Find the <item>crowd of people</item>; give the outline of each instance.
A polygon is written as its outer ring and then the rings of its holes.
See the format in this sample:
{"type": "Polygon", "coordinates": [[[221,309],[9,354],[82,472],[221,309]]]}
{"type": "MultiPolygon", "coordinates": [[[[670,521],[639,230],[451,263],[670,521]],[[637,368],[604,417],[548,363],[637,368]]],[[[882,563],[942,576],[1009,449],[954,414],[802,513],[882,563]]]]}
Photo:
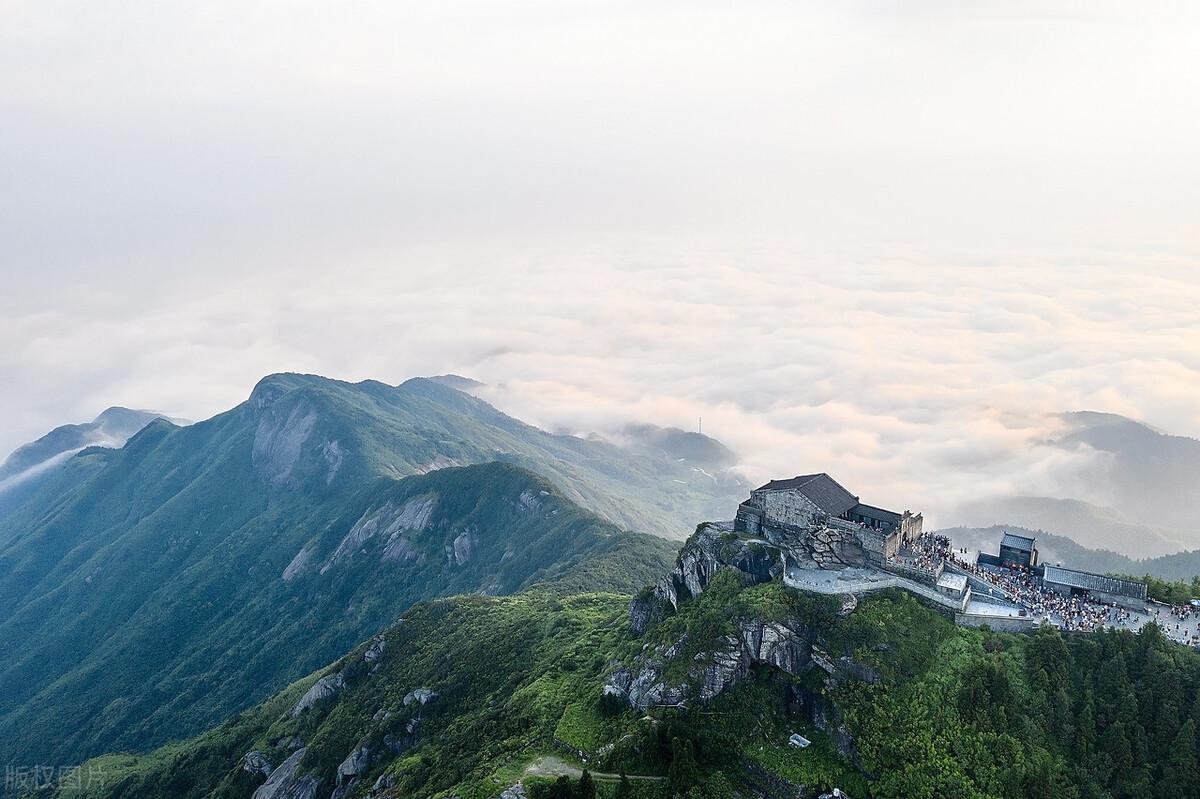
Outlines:
{"type": "Polygon", "coordinates": [[[1200,614],[1195,607],[1188,605],[1157,605],[1152,607],[1153,619],[1168,637],[1180,643],[1186,643],[1196,646],[1200,646],[1200,614]]]}
{"type": "Polygon", "coordinates": [[[947,562],[1001,590],[1035,619],[1043,619],[1066,631],[1090,631],[1105,627],[1137,628],[1147,621],[1155,621],[1169,637],[1181,643],[1200,645],[1200,609],[1185,605],[1150,608],[1145,615],[1114,604],[1100,602],[1084,596],[1067,596],[1044,587],[1040,577],[1032,571],[1018,566],[992,567],[981,566],[972,559],[967,548],[953,547],[951,541],[943,536],[924,536],[913,546],[913,557],[924,567],[933,570],[947,562]]]}

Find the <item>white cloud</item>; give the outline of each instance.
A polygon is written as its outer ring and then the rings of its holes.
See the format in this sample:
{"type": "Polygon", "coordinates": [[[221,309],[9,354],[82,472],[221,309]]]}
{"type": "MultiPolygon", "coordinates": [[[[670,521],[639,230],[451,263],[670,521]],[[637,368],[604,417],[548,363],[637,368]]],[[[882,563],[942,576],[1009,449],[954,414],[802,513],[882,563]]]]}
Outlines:
{"type": "Polygon", "coordinates": [[[702,415],[706,431],[734,446],[754,479],[826,468],[883,502],[935,510],[979,493],[1044,492],[1048,485],[1061,488],[1080,473],[1086,453],[1067,453],[1045,444],[1062,409],[1097,408],[1143,417],[1173,432],[1200,434],[1200,413],[1191,399],[1200,388],[1194,357],[1200,319],[1188,323],[1187,309],[1200,303],[1200,283],[1189,269],[1145,257],[1136,275],[1122,265],[1069,265],[1032,256],[997,269],[861,260],[833,271],[823,256],[794,252],[787,265],[726,253],[661,254],[648,243],[640,250],[651,267],[630,267],[624,255],[535,254],[513,249],[442,246],[396,253],[379,263],[257,272],[213,286],[197,279],[98,306],[63,300],[54,311],[6,315],[0,368],[23,388],[3,394],[10,446],[60,421],[89,417],[115,402],[201,418],[240,402],[261,374],[282,370],[309,371],[347,379],[401,380],[412,375],[458,371],[489,383],[483,394],[508,411],[551,429],[613,429],[632,419],[691,428],[702,415]],[[1171,322],[1164,327],[1123,308],[1149,307],[1171,322]],[[1103,294],[1080,288],[1103,284],[1103,294]]]}
{"type": "Polygon", "coordinates": [[[828,467],[888,502],[935,508],[978,490],[1031,489],[1073,473],[1063,455],[1036,444],[1052,411],[1093,407],[1145,418],[1171,431],[1197,435],[1197,209],[1200,205],[1200,58],[1195,4],[953,2],[798,4],[514,2],[216,2],[200,5],[8,0],[0,33],[0,281],[0,450],[118,402],[200,419],[240,400],[262,373],[291,369],[355,379],[459,371],[488,382],[497,404],[549,427],[592,430],[637,419],[690,427],[696,417],[739,450],[754,477],[828,467]]]}

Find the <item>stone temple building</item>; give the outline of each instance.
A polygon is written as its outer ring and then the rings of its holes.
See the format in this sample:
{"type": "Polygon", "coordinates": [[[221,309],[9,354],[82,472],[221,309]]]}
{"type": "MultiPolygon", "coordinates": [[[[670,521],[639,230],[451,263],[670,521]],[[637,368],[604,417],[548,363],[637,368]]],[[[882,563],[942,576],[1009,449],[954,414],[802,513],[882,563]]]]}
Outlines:
{"type": "Polygon", "coordinates": [[[911,544],[923,534],[921,515],[907,511],[900,513],[861,503],[858,498],[825,473],[819,473],[772,481],[751,492],[750,498],[739,505],[734,523],[735,532],[776,536],[805,536],[816,527],[833,528],[851,534],[861,547],[868,565],[881,566],[897,555],[901,548],[911,544]]]}

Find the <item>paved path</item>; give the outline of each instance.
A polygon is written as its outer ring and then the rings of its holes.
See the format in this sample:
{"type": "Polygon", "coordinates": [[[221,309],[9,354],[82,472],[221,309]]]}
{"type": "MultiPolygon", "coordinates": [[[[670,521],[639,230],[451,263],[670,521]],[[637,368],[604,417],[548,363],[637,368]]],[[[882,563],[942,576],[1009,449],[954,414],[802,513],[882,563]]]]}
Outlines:
{"type": "MultiPolygon", "coordinates": [[[[526,768],[525,773],[532,776],[551,777],[567,776],[577,780],[582,774],[582,769],[554,755],[548,755],[540,758],[532,763],[526,768]]],[[[591,775],[594,779],[606,781],[620,781],[620,775],[609,773],[590,771],[591,775]]],[[[654,782],[664,781],[666,777],[626,774],[628,780],[656,781],[654,782]]]]}
{"type": "Polygon", "coordinates": [[[784,575],[784,584],[795,589],[824,594],[863,594],[891,588],[899,588],[922,597],[955,612],[962,612],[962,603],[951,599],[932,588],[905,577],[872,568],[808,569],[791,566],[784,575]]]}

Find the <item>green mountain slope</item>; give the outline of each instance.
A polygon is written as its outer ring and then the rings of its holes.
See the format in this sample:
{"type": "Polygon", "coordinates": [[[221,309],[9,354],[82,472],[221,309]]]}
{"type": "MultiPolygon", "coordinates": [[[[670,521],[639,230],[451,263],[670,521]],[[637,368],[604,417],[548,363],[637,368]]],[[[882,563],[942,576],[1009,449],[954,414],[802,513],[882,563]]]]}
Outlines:
{"type": "MultiPolygon", "coordinates": [[[[284,374],[263,379],[246,402],[228,412],[183,428],[161,418],[150,422],[120,450],[88,448],[66,461],[0,521],[0,759],[67,760],[117,747],[142,747],[204,728],[230,711],[263,697],[381,627],[415,600],[465,591],[509,592],[595,548],[588,578],[597,586],[618,588],[637,560],[602,551],[620,528],[664,532],[683,514],[690,519],[729,505],[742,486],[734,477],[723,481],[661,452],[545,433],[439,382],[417,379],[396,387],[284,374]],[[412,508],[402,525],[436,524],[464,535],[422,552],[401,535],[365,569],[356,561],[360,547],[344,540],[364,514],[420,485],[426,472],[434,504],[412,508]],[[500,486],[527,481],[536,506],[549,491],[559,516],[518,517],[500,486]],[[448,466],[502,462],[540,475],[488,470],[457,478],[448,466]],[[491,570],[489,558],[505,557],[499,541],[514,535],[504,567],[491,570]]],[[[656,565],[672,546],[631,538],[621,544],[656,565]]],[[[362,545],[381,546],[382,533],[362,545]]]]}
{"type": "Polygon", "coordinates": [[[876,799],[1193,796],[1197,773],[1196,736],[1200,713],[1200,655],[1167,642],[1157,631],[1063,636],[1049,629],[1019,636],[958,628],[905,593],[875,595],[847,612],[834,599],[797,594],[774,581],[747,587],[735,571],[717,572],[702,593],[636,637],[629,624],[627,599],[603,593],[561,597],[534,590],[509,598],[463,597],[420,604],[393,628],[266,702],[203,735],[141,757],[107,756],[83,767],[91,786],[59,790],[61,799],[136,799],[165,796],[201,799],[451,796],[472,799],[494,797],[517,782],[532,799],[559,796],[553,776],[583,766],[594,771],[596,795],[658,797],[792,796],[809,799],[834,787],[876,799]],[[794,732],[813,742],[804,750],[787,745],[794,732]],[[623,772],[633,777],[625,790],[614,776],[623,772]]]}
{"type": "MultiPolygon", "coordinates": [[[[175,495],[135,525],[113,524],[114,533],[80,537],[49,570],[49,591],[23,577],[44,564],[37,557],[54,542],[39,539],[41,547],[10,548],[5,600],[12,610],[0,623],[0,762],[66,762],[102,751],[150,745],[200,729],[261,698],[387,624],[416,600],[455,593],[506,593],[577,570],[609,588],[627,590],[648,580],[674,553],[670,541],[623,532],[562,497],[549,482],[512,464],[442,469],[403,480],[375,479],[336,500],[306,498],[266,501],[232,492],[175,495]]],[[[91,479],[103,486],[88,503],[59,512],[64,533],[78,517],[85,524],[138,499],[125,492],[156,491],[152,480],[111,480],[112,462],[91,479]]],[[[94,456],[140,462],[139,448],[162,446],[172,430],[164,425],[133,441],[131,450],[94,456]]],[[[254,480],[248,467],[240,479],[254,480]]]]}

